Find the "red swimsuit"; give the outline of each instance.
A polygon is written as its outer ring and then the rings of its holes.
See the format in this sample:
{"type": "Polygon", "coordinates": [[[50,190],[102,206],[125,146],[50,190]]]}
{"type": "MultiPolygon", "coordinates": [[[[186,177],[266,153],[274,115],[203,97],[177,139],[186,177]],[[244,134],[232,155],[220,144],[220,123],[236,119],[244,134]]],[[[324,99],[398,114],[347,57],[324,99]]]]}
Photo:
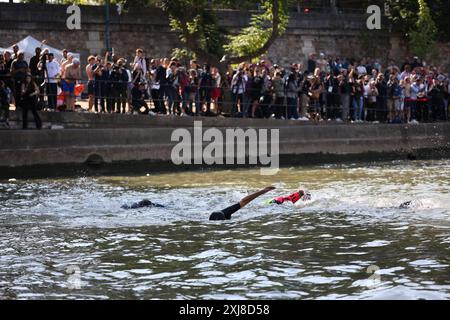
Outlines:
{"type": "Polygon", "coordinates": [[[284,202],[288,202],[288,201],[293,203],[294,204],[298,202],[301,199],[302,195],[301,196],[299,192],[296,192],[291,195],[286,197],[279,197],[274,199],[273,202],[274,203],[279,204],[283,204],[284,202]]]}

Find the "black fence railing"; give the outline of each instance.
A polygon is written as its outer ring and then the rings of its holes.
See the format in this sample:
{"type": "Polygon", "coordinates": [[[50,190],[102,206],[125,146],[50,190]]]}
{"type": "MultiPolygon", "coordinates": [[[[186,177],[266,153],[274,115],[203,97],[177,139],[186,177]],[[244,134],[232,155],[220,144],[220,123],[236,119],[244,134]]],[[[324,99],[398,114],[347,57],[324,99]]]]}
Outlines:
{"type": "MultiPolygon", "coordinates": [[[[402,121],[408,119],[415,119],[421,121],[445,121],[449,119],[450,111],[448,107],[448,94],[442,91],[442,96],[437,98],[427,91],[425,96],[413,100],[407,97],[397,97],[382,95],[375,95],[365,96],[361,94],[322,91],[314,96],[311,91],[305,91],[276,93],[272,90],[264,91],[251,90],[241,93],[234,87],[224,85],[219,88],[212,86],[178,86],[148,82],[136,86],[130,82],[102,80],[78,81],[76,86],[81,86],[83,98],[91,98],[97,112],[124,112],[128,104],[128,110],[135,111],[145,107],[147,111],[153,110],[159,113],[170,114],[197,114],[210,109],[214,105],[216,114],[221,113],[242,117],[251,116],[267,118],[274,115],[278,118],[288,118],[308,115],[314,117],[318,115],[327,119],[350,119],[376,121],[385,121],[390,120],[394,117],[400,117],[402,121]]],[[[56,108],[65,102],[58,102],[56,98],[64,98],[65,93],[60,87],[60,92],[55,93],[54,86],[59,87],[59,83],[53,83],[53,90],[49,87],[48,82],[55,79],[45,79],[39,76],[36,80],[39,90],[38,99],[42,107],[46,108],[50,107],[56,108]],[[50,100],[56,105],[51,106],[50,100]]],[[[24,82],[9,78],[2,80],[14,84],[10,95],[15,98],[16,105],[20,107],[21,91],[16,86],[24,82]]]]}

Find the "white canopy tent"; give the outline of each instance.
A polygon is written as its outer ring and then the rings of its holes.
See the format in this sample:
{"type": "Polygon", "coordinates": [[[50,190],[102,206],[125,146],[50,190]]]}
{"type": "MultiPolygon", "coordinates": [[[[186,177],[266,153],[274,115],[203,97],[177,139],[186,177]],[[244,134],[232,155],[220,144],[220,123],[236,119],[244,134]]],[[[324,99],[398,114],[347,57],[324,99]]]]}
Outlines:
{"type": "MultiPolygon", "coordinates": [[[[19,50],[24,52],[25,60],[28,61],[35,55],[35,49],[40,46],[43,50],[47,48],[49,49],[49,53],[54,53],[55,58],[59,63],[63,57],[63,51],[50,46],[46,43],[44,44],[40,41],[36,39],[31,36],[28,36],[22,40],[5,49],[0,48],[0,52],[2,51],[8,51],[13,52],[12,47],[16,44],[19,46],[19,50]]],[[[74,57],[80,59],[80,54],[70,52],[74,57]]]]}

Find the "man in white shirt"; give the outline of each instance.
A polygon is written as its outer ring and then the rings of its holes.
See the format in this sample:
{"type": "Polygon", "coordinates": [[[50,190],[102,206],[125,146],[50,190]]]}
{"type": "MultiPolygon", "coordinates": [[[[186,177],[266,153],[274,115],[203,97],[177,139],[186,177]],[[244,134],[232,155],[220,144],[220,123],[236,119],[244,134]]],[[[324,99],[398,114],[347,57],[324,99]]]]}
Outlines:
{"type": "Polygon", "coordinates": [[[46,64],[46,78],[47,88],[48,106],[50,110],[55,110],[57,106],[57,78],[60,74],[61,69],[59,63],[54,60],[54,54],[49,52],[48,56],[48,60],[46,64]]]}

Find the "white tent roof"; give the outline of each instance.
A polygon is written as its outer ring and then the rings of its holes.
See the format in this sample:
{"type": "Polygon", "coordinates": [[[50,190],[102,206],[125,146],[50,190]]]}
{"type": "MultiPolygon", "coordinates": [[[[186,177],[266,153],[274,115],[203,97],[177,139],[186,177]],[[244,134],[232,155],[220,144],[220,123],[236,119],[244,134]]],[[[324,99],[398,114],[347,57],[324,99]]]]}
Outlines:
{"type": "MultiPolygon", "coordinates": [[[[47,48],[49,49],[49,52],[54,54],[55,58],[59,63],[63,57],[62,50],[57,49],[50,46],[39,41],[31,36],[27,36],[26,38],[16,43],[19,47],[19,50],[24,52],[25,56],[25,60],[29,61],[35,54],[35,49],[40,46],[43,50],[47,48]]],[[[81,59],[79,53],[72,53],[75,58],[81,59]]],[[[12,49],[13,45],[8,48],[4,49],[12,53],[13,51],[12,49]]]]}

